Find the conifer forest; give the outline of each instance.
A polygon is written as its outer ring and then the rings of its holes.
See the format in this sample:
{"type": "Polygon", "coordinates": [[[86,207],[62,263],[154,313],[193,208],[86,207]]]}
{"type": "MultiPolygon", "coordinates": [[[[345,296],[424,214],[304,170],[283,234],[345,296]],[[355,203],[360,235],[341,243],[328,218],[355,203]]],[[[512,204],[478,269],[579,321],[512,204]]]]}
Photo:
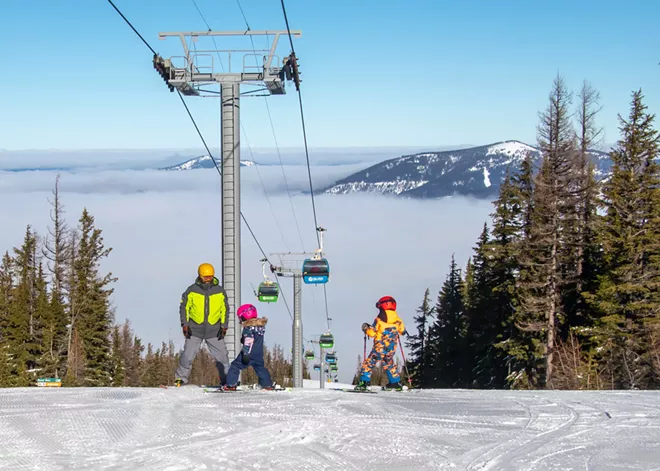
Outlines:
{"type": "MultiPolygon", "coordinates": [[[[57,177],[50,201],[50,223],[47,234],[39,235],[28,225],[21,246],[5,251],[0,266],[0,356],[0,387],[34,386],[38,378],[60,378],[62,386],[151,387],[173,383],[179,356],[172,341],[155,347],[149,342],[146,346],[133,330],[129,320],[121,324],[115,323],[115,313],[111,302],[112,286],[117,279],[112,273],[103,273],[101,266],[103,260],[111,254],[112,248],[106,247],[101,229],[97,227],[93,215],[84,209],[74,228],[67,222],[57,177]]],[[[285,386],[291,382],[292,366],[280,345],[265,350],[265,360],[274,381],[285,386]]],[[[194,360],[189,383],[215,385],[219,383],[217,368],[210,354],[203,348],[194,360]]],[[[243,370],[241,378],[244,385],[258,382],[253,369],[243,370]]],[[[178,303],[171,310],[178,322],[178,303]]],[[[304,368],[304,377],[309,378],[309,371],[304,368]]]]}
{"type": "Polygon", "coordinates": [[[540,163],[527,158],[516,171],[510,171],[502,184],[490,220],[476,238],[472,255],[463,268],[452,256],[447,277],[435,299],[427,288],[406,342],[411,351],[407,366],[416,387],[447,388],[483,388],[600,390],[607,389],[656,389],[660,384],[660,178],[658,158],[659,139],[653,116],[646,108],[641,90],[631,93],[629,111],[619,114],[619,137],[610,153],[611,171],[608,175],[596,176],[588,151],[600,140],[601,130],[598,126],[599,94],[587,81],[574,99],[558,75],[550,92],[547,107],[540,115],[537,129],[538,147],[544,152],[540,163]]]}

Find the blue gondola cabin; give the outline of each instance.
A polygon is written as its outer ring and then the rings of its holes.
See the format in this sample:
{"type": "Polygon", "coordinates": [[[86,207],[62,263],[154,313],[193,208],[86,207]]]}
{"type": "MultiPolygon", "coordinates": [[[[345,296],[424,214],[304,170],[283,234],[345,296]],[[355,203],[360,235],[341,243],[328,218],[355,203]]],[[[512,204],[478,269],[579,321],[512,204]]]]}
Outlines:
{"type": "Polygon", "coordinates": [[[314,284],[327,283],[329,280],[330,269],[327,259],[322,258],[320,259],[305,259],[303,263],[302,269],[303,281],[308,284],[314,284]]]}

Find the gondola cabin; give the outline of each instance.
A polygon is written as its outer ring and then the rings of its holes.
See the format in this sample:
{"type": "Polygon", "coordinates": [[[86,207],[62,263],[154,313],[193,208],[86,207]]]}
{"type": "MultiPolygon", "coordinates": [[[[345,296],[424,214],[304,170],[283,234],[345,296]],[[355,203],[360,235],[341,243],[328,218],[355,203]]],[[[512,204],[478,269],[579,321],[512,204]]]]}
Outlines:
{"type": "Polygon", "coordinates": [[[321,335],[319,341],[321,349],[322,348],[332,348],[334,345],[334,338],[332,334],[328,333],[321,335]]]}
{"type": "Polygon", "coordinates": [[[271,281],[264,281],[259,285],[258,290],[258,297],[259,301],[264,302],[276,302],[278,298],[279,292],[278,285],[271,281]]]}
{"type": "Polygon", "coordinates": [[[308,284],[315,284],[328,283],[330,271],[328,260],[324,258],[319,259],[305,259],[303,263],[302,269],[303,281],[308,284]]]}
{"type": "Polygon", "coordinates": [[[304,356],[305,360],[313,360],[315,357],[314,352],[311,350],[307,350],[306,352],[305,350],[304,356]]]}
{"type": "Polygon", "coordinates": [[[336,354],[333,352],[327,352],[325,358],[325,362],[329,364],[333,364],[337,362],[336,354]]]}
{"type": "Polygon", "coordinates": [[[315,364],[313,368],[315,372],[316,371],[320,371],[321,367],[320,364],[315,364]]]}

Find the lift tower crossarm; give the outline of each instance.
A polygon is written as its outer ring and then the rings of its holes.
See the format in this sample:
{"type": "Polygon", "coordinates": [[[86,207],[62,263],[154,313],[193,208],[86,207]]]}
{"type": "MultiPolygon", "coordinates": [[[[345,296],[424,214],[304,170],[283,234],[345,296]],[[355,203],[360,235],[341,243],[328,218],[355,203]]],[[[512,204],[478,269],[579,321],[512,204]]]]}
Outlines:
{"type": "MultiPolygon", "coordinates": [[[[274,38],[266,64],[263,67],[270,68],[280,36],[289,34],[289,31],[273,30],[261,30],[255,31],[249,30],[247,31],[211,31],[187,32],[164,32],[158,33],[159,40],[163,40],[167,37],[179,37],[187,58],[190,59],[190,52],[187,45],[186,38],[189,37],[216,36],[248,36],[259,35],[274,36],[274,38]]],[[[297,37],[301,37],[303,33],[299,30],[291,30],[290,35],[297,37]]]]}

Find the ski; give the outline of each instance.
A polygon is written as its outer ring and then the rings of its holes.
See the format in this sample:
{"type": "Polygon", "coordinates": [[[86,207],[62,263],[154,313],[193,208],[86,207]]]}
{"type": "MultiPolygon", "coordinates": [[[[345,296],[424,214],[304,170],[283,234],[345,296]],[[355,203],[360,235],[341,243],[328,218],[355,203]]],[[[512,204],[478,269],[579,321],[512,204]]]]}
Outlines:
{"type": "Polygon", "coordinates": [[[228,393],[243,392],[247,392],[251,391],[256,392],[260,391],[267,392],[288,391],[292,391],[292,388],[285,388],[281,387],[272,389],[252,388],[243,388],[239,386],[236,390],[225,390],[219,387],[206,387],[203,389],[205,393],[228,393]]]}
{"type": "Polygon", "coordinates": [[[367,390],[358,390],[347,388],[343,388],[339,389],[335,389],[333,390],[345,392],[360,393],[366,393],[375,394],[379,393],[377,391],[367,390]]]}
{"type": "Polygon", "coordinates": [[[220,386],[205,385],[189,384],[184,384],[180,386],[160,384],[159,388],[165,389],[169,389],[196,388],[203,388],[201,389],[207,388],[209,389],[220,388],[220,386]]]}
{"type": "Polygon", "coordinates": [[[388,388],[384,387],[386,386],[381,387],[381,390],[385,392],[396,392],[415,391],[419,391],[419,389],[415,389],[409,388],[410,387],[404,385],[402,389],[388,388]]]}

